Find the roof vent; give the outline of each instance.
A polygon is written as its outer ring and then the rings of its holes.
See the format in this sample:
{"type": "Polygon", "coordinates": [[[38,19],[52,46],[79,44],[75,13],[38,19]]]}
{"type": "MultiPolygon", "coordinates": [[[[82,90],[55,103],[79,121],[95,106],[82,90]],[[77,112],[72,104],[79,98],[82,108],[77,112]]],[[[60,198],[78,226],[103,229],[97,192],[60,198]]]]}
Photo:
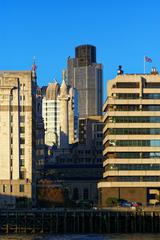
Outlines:
{"type": "Polygon", "coordinates": [[[154,75],[158,74],[158,72],[155,67],[152,67],[151,74],[154,75]]]}
{"type": "Polygon", "coordinates": [[[118,66],[117,75],[122,75],[123,73],[122,66],[120,65],[118,66]]]}

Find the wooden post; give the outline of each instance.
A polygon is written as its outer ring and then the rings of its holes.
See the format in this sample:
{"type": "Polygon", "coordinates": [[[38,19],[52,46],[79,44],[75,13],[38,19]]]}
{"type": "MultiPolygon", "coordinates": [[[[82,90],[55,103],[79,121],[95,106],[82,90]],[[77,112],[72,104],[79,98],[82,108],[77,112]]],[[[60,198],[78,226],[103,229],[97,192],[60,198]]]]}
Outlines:
{"type": "Polygon", "coordinates": [[[151,212],[151,231],[153,234],[154,230],[154,212],[151,212]]]}
{"type": "Polygon", "coordinates": [[[107,226],[107,232],[110,233],[110,223],[111,219],[110,216],[110,212],[108,212],[107,215],[107,224],[108,228],[107,226]]]}

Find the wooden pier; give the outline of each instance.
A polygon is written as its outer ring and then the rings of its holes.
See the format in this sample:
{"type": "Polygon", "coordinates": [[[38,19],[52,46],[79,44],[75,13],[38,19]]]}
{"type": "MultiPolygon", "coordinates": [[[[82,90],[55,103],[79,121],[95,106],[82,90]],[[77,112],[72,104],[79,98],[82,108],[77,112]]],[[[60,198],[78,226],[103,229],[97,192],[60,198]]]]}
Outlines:
{"type": "Polygon", "coordinates": [[[43,210],[10,210],[6,211],[2,210],[0,212],[0,234],[16,233],[82,233],[138,233],[136,232],[143,233],[160,233],[160,211],[133,211],[125,210],[127,211],[119,210],[85,210],[81,209],[77,210],[55,210],[45,209],[43,210]]]}

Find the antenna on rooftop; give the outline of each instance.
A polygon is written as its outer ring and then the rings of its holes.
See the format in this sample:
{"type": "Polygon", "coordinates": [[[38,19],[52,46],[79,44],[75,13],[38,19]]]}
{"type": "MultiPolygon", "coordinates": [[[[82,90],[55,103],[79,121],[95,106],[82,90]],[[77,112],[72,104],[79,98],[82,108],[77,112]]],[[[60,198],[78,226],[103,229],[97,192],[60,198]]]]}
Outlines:
{"type": "Polygon", "coordinates": [[[36,68],[37,70],[36,59],[34,55],[33,59],[32,70],[32,76],[36,81],[37,76],[36,75],[36,68]]]}

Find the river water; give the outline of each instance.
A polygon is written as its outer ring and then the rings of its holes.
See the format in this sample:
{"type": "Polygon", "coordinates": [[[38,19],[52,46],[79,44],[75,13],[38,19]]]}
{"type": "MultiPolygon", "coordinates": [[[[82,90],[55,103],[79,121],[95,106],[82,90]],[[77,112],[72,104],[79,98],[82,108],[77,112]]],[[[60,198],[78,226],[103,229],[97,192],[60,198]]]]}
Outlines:
{"type": "Polygon", "coordinates": [[[80,234],[75,234],[73,235],[6,235],[0,236],[0,240],[160,240],[160,234],[105,234],[107,235],[86,234],[78,235],[80,234]]]}

